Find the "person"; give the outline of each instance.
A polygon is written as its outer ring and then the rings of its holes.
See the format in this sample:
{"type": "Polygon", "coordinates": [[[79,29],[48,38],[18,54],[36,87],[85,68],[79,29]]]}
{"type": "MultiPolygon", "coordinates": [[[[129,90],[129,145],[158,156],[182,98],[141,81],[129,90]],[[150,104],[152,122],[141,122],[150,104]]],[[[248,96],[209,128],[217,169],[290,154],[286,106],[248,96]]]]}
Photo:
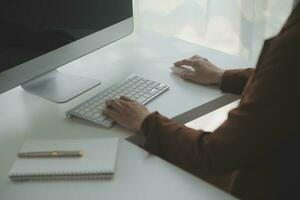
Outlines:
{"type": "Polygon", "coordinates": [[[144,148],[151,153],[159,156],[183,168],[215,175],[221,175],[230,172],[237,171],[233,177],[230,192],[241,199],[290,199],[297,193],[300,167],[299,161],[300,143],[299,121],[300,103],[299,87],[300,61],[299,57],[300,47],[300,8],[299,3],[289,17],[285,25],[277,36],[265,41],[262,51],[255,69],[223,70],[219,68],[206,59],[199,56],[195,56],[176,62],[174,66],[191,66],[194,70],[181,73],[181,78],[201,84],[214,84],[219,85],[222,91],[241,95],[241,100],[238,107],[229,112],[228,118],[218,129],[211,133],[203,131],[197,131],[175,122],[163,116],[157,112],[149,113],[146,107],[126,97],[107,101],[107,107],[104,113],[116,121],[120,125],[145,136],[144,148]]]}

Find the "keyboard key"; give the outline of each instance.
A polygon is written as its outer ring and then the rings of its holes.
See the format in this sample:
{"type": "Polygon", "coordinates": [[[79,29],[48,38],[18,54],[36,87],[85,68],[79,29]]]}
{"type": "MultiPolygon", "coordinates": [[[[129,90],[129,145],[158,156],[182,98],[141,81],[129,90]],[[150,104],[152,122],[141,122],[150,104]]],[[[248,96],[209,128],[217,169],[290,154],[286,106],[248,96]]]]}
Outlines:
{"type": "Polygon", "coordinates": [[[82,111],[80,111],[79,114],[82,115],[86,114],[86,112],[82,111]]]}
{"type": "Polygon", "coordinates": [[[148,98],[152,96],[151,94],[147,94],[147,93],[143,95],[145,98],[148,98]]]}
{"type": "Polygon", "coordinates": [[[157,93],[158,92],[160,91],[156,89],[151,89],[153,90],[149,91],[150,92],[148,93],[153,95],[157,93]]]}
{"type": "Polygon", "coordinates": [[[97,113],[91,116],[92,119],[96,119],[100,117],[101,115],[101,114],[97,112],[97,113]]]}
{"type": "Polygon", "coordinates": [[[85,117],[90,117],[94,114],[91,112],[87,113],[86,112],[85,117]]]}
{"type": "Polygon", "coordinates": [[[111,127],[113,122],[111,121],[113,120],[107,119],[103,121],[102,120],[102,124],[106,127],[111,127]]]}
{"type": "Polygon", "coordinates": [[[147,98],[143,96],[142,96],[140,97],[136,100],[136,101],[140,103],[146,102],[145,101],[147,98]]]}
{"type": "Polygon", "coordinates": [[[167,87],[166,85],[161,84],[157,86],[156,85],[156,89],[161,90],[167,87]]]}

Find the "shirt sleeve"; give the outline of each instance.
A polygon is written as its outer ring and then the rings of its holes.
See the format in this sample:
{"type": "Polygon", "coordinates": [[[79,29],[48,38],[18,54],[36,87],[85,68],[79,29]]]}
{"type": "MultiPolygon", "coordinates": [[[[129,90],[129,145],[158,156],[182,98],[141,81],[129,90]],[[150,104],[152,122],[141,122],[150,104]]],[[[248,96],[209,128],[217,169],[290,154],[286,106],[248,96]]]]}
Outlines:
{"type": "Polygon", "coordinates": [[[202,131],[196,131],[185,126],[177,123],[163,116],[157,112],[154,112],[145,119],[142,124],[142,132],[145,136],[146,140],[145,141],[144,148],[153,154],[158,155],[164,159],[170,161],[176,165],[189,170],[190,171],[195,171],[195,168],[200,168],[203,170],[208,167],[206,165],[207,163],[204,152],[201,148],[201,144],[198,144],[207,133],[202,131]]]}
{"type": "Polygon", "coordinates": [[[248,68],[246,69],[228,70],[224,72],[222,79],[221,85],[220,89],[224,92],[227,92],[240,95],[243,91],[248,81],[252,75],[254,71],[254,69],[252,68],[248,68]]]}

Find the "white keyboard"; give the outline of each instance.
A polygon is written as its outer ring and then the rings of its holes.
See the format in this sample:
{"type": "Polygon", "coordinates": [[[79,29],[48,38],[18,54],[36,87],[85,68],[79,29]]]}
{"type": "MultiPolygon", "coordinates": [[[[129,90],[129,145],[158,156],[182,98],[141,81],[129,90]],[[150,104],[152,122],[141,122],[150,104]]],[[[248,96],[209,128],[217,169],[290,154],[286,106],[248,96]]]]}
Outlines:
{"type": "Polygon", "coordinates": [[[113,120],[101,113],[106,106],[105,101],[109,99],[113,99],[118,98],[122,96],[126,96],[142,104],[145,104],[156,97],[160,94],[167,90],[169,87],[165,85],[158,82],[147,79],[134,75],[133,75],[126,79],[116,84],[93,97],[81,104],[70,110],[66,112],[67,117],[75,116],[109,128],[113,125],[113,120]]]}

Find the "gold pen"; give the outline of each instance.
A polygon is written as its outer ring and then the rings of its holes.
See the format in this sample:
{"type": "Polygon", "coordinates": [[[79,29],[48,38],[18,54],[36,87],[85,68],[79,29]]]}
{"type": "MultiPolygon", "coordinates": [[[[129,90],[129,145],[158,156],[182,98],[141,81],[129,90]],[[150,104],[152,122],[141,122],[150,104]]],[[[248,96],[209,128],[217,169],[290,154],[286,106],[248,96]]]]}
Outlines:
{"type": "Polygon", "coordinates": [[[83,155],[83,151],[42,151],[38,152],[22,152],[18,153],[18,157],[23,158],[50,158],[67,157],[82,157],[83,155]]]}

